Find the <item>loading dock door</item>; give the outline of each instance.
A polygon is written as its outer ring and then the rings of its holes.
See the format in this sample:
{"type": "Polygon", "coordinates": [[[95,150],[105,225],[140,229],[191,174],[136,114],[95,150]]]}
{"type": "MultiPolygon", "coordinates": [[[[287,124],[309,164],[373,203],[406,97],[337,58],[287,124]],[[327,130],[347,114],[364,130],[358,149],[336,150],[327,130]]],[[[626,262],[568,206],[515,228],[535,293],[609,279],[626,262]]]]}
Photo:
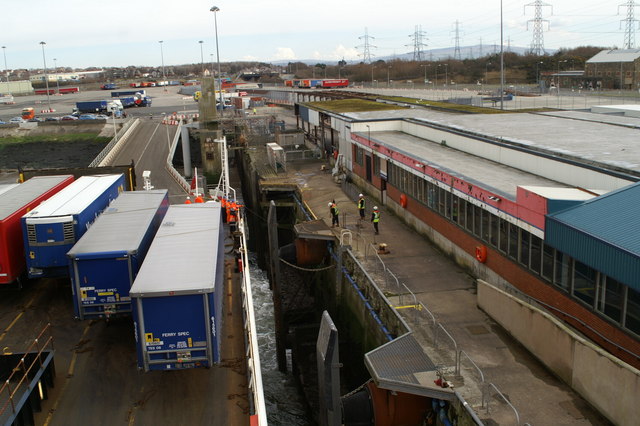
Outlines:
{"type": "Polygon", "coordinates": [[[365,158],[366,176],[366,180],[369,182],[373,181],[372,180],[372,160],[371,156],[366,155],[365,158]]]}

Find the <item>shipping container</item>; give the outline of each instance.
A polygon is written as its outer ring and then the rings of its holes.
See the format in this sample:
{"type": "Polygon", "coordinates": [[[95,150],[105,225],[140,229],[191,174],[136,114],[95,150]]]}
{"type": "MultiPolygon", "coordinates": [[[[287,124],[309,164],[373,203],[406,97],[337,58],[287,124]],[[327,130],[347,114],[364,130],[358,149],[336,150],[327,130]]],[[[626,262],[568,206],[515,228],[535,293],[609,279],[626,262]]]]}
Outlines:
{"type": "Polygon", "coordinates": [[[169,370],[211,366],[220,361],[220,349],[223,293],[224,243],[220,203],[211,203],[170,206],[149,250],[131,290],[134,328],[138,357],[138,366],[146,371],[153,370],[169,370]]]}
{"type": "Polygon", "coordinates": [[[67,254],[72,287],[75,317],[82,320],[131,313],[129,291],[169,205],[167,190],[124,192],[110,204],[89,229],[67,254]]]}
{"type": "Polygon", "coordinates": [[[34,177],[21,184],[13,186],[0,194],[0,284],[9,284],[19,280],[25,271],[26,265],[21,223],[22,216],[37,207],[41,203],[72,183],[74,179],[70,174],[61,176],[50,176],[34,177]]]}
{"type": "Polygon", "coordinates": [[[124,190],[125,182],[124,175],[109,175],[83,176],[23,216],[21,222],[26,258],[28,277],[33,278],[48,276],[65,276],[68,272],[68,261],[66,254],[82,236],[105,208],[124,190]]]}

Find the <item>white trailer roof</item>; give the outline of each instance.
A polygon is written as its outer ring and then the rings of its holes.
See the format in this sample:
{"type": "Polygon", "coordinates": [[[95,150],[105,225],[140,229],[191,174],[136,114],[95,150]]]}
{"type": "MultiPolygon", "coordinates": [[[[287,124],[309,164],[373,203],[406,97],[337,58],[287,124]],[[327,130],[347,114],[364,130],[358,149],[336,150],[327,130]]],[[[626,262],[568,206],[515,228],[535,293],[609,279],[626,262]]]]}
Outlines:
{"type": "Polygon", "coordinates": [[[71,175],[61,175],[59,176],[41,176],[33,177],[25,182],[14,187],[0,194],[0,220],[4,220],[9,216],[24,207],[38,197],[71,177],[71,175]]]}
{"type": "Polygon", "coordinates": [[[219,249],[221,230],[221,208],[219,203],[204,203],[206,204],[171,205],[153,241],[142,266],[130,291],[131,297],[148,297],[178,294],[209,293],[214,290],[219,257],[224,255],[219,249]]]}
{"type": "Polygon", "coordinates": [[[26,218],[36,218],[71,215],[77,214],[81,212],[101,194],[121,177],[121,173],[114,175],[105,175],[83,176],[41,204],[35,209],[23,216],[26,218]]]}
{"type": "Polygon", "coordinates": [[[138,249],[158,210],[167,197],[168,190],[154,190],[150,191],[134,191],[124,192],[107,207],[89,229],[66,255],[72,257],[93,253],[120,252],[133,253],[138,249]]]}

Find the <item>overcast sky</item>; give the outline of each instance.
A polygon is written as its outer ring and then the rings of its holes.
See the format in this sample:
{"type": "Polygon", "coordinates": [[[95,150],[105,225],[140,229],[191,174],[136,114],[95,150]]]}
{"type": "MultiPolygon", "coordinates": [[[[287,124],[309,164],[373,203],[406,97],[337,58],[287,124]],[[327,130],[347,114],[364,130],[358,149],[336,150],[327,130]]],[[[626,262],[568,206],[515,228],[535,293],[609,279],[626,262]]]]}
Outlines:
{"type": "MultiPolygon", "coordinates": [[[[44,40],[47,68],[54,65],[75,67],[144,65],[159,66],[164,58],[164,64],[201,63],[200,39],[202,43],[204,62],[210,62],[215,56],[214,15],[209,10],[214,4],[221,9],[217,14],[220,55],[221,62],[245,60],[271,61],[315,59],[319,61],[336,61],[343,58],[350,63],[359,61],[365,28],[373,38],[371,53],[379,58],[413,51],[413,40],[409,37],[419,25],[424,33],[425,50],[450,47],[455,45],[455,21],[459,22],[460,46],[476,46],[482,41],[484,55],[500,43],[500,0],[456,0],[437,2],[422,0],[396,0],[388,3],[369,0],[327,0],[304,2],[277,0],[218,0],[214,2],[199,0],[114,0],[99,2],[80,0],[49,1],[41,0],[22,1],[2,0],[1,10],[0,45],[5,46],[7,68],[41,68],[44,62],[40,42],[44,40]]],[[[567,48],[588,45],[623,47],[626,12],[623,0],[549,0],[543,10],[543,18],[549,21],[544,30],[544,49],[567,48]]],[[[506,46],[530,47],[533,36],[532,20],[535,16],[534,0],[524,1],[503,0],[504,38],[506,46]]],[[[4,57],[0,65],[4,70],[4,57]]],[[[639,6],[635,16],[640,16],[639,6]]]]}

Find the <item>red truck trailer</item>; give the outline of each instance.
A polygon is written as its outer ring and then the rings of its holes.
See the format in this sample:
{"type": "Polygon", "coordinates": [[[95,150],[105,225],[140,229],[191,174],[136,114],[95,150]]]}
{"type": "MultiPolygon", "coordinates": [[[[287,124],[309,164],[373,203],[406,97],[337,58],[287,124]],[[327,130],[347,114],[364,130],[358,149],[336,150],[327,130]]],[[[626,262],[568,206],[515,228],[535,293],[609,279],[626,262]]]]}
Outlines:
{"type": "Polygon", "coordinates": [[[0,285],[12,283],[20,278],[26,267],[26,263],[21,221],[21,217],[74,181],[73,175],[63,175],[61,176],[44,176],[34,177],[0,194],[0,285]]]}
{"type": "Polygon", "coordinates": [[[61,87],[58,92],[60,94],[65,94],[76,93],[80,92],[79,87],[61,87]]]}

